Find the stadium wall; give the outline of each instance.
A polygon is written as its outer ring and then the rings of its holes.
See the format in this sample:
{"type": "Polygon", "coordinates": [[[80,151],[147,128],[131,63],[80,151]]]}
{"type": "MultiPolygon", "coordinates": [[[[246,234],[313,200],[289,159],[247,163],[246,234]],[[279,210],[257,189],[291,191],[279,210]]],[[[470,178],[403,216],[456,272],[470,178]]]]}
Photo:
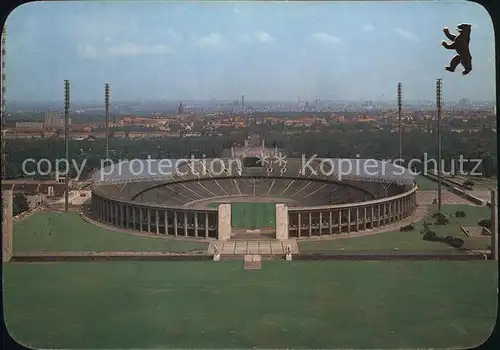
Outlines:
{"type": "Polygon", "coordinates": [[[415,186],[410,190],[401,194],[386,198],[358,203],[327,206],[296,208],[288,208],[289,237],[301,238],[355,232],[369,230],[393,224],[403,220],[414,213],[416,206],[416,193],[417,187],[415,186]]]}
{"type": "Polygon", "coordinates": [[[107,224],[126,230],[133,230],[146,233],[202,238],[218,238],[218,208],[197,209],[193,208],[177,208],[124,201],[108,198],[93,192],[91,203],[91,214],[92,218],[100,222],[107,224]]]}
{"type": "MultiPolygon", "coordinates": [[[[337,205],[278,208],[276,218],[277,239],[285,239],[289,237],[302,238],[370,230],[396,223],[412,215],[416,207],[416,194],[417,186],[412,188],[400,194],[385,198],[369,201],[337,205]]],[[[224,232],[220,236],[219,229],[219,223],[220,217],[218,208],[205,208],[179,207],[156,205],[112,198],[112,196],[93,191],[90,210],[90,214],[94,220],[126,230],[133,230],[145,233],[183,237],[190,237],[202,239],[227,239],[231,233],[224,232]]]]}

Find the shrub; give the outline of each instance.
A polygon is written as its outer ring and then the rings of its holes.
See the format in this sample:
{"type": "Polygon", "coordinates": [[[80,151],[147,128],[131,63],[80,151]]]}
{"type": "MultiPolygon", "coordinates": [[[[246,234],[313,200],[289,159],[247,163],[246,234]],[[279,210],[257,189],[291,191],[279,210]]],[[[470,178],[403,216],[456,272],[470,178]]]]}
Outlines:
{"type": "Polygon", "coordinates": [[[435,232],[431,230],[428,230],[424,233],[423,238],[424,240],[434,242],[440,242],[445,243],[455,248],[460,248],[463,246],[464,242],[461,238],[450,236],[442,237],[438,236],[435,232]]]}
{"type": "Polygon", "coordinates": [[[456,211],[455,215],[457,218],[460,217],[465,217],[466,215],[464,211],[459,211],[461,210],[457,211],[456,211]]]}
{"type": "Polygon", "coordinates": [[[450,244],[452,246],[455,248],[461,248],[464,244],[464,240],[460,238],[456,237],[454,237],[454,238],[450,244]]]}
{"type": "Polygon", "coordinates": [[[438,241],[439,238],[435,232],[431,230],[428,230],[424,233],[423,238],[424,240],[434,242],[438,241]]]}
{"type": "Polygon", "coordinates": [[[439,216],[441,217],[438,217],[435,223],[435,225],[447,225],[449,223],[449,219],[443,216],[439,216]]]}
{"type": "Polygon", "coordinates": [[[411,224],[403,226],[400,229],[401,232],[405,232],[412,231],[414,230],[414,226],[411,224]]]}
{"type": "Polygon", "coordinates": [[[445,225],[449,223],[449,221],[444,214],[437,212],[432,215],[432,218],[436,219],[435,225],[445,225]]]}
{"type": "Polygon", "coordinates": [[[437,212],[433,214],[432,217],[432,218],[436,219],[440,219],[441,218],[445,219],[447,217],[444,214],[437,212]]]}
{"type": "Polygon", "coordinates": [[[452,236],[448,236],[444,237],[438,237],[438,240],[441,242],[446,243],[450,242],[453,238],[452,236]]]}
{"type": "Polygon", "coordinates": [[[441,237],[440,236],[439,241],[447,244],[455,248],[459,248],[463,246],[464,242],[461,238],[449,236],[445,237],[441,237]]]}
{"type": "Polygon", "coordinates": [[[482,219],[484,220],[480,220],[478,223],[479,226],[485,227],[489,229],[491,229],[491,219],[482,219]]]}

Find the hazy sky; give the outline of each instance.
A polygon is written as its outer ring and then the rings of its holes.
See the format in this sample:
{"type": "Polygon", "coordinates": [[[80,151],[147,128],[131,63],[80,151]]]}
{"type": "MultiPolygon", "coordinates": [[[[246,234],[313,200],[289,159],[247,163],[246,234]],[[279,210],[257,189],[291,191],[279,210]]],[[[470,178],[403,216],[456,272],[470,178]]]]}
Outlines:
{"type": "Polygon", "coordinates": [[[71,79],[72,101],[103,100],[105,82],[111,85],[112,100],[151,99],[177,100],[200,99],[238,99],[243,92],[247,100],[307,99],[395,99],[396,83],[402,81],[405,99],[434,99],[436,78],[443,78],[443,96],[445,100],[457,100],[463,97],[485,100],[495,100],[494,32],[490,15],[480,5],[469,2],[331,2],[312,3],[192,2],[36,2],[23,5],[12,12],[7,21],[7,99],[12,100],[63,100],[63,79],[71,79]],[[461,76],[462,66],[453,74],[443,70],[455,53],[440,46],[445,38],[441,28],[448,26],[453,33],[461,22],[472,23],[471,49],[473,57],[473,71],[467,76],[461,76]]]}

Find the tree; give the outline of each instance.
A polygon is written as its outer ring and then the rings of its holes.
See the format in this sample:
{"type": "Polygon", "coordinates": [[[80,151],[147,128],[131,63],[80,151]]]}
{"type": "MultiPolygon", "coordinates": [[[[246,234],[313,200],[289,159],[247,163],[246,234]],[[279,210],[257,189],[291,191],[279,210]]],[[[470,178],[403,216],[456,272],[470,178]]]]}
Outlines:
{"type": "Polygon", "coordinates": [[[19,214],[29,209],[29,207],[26,196],[22,193],[15,193],[13,197],[13,214],[14,216],[19,214]]]}
{"type": "Polygon", "coordinates": [[[482,158],[482,166],[483,174],[481,174],[485,177],[492,177],[492,176],[494,172],[493,166],[493,162],[492,157],[488,154],[482,158]]]}
{"type": "MultiPolygon", "coordinates": [[[[398,157],[398,134],[385,130],[364,130],[361,134],[351,125],[341,125],[324,131],[320,130],[313,135],[307,133],[304,126],[286,128],[288,132],[282,132],[274,126],[261,135],[268,145],[279,145],[289,157],[299,157],[303,154],[316,154],[320,157],[346,157],[349,152],[352,157],[359,153],[365,158],[385,159],[398,157]],[[334,128],[338,131],[333,133],[334,128]]],[[[224,136],[209,136],[190,138],[167,137],[156,139],[128,139],[114,138],[110,139],[110,146],[114,152],[110,155],[114,161],[121,159],[147,158],[148,154],[154,157],[159,149],[161,157],[177,159],[186,157],[189,149],[207,149],[207,157],[219,157],[222,149],[230,147],[231,143],[243,144],[248,130],[244,129],[230,134],[226,132],[224,136]]],[[[442,135],[442,157],[445,162],[446,170],[450,168],[452,158],[456,160],[461,154],[466,159],[482,159],[482,168],[474,171],[480,171],[486,176],[497,174],[498,168],[496,146],[496,133],[489,131],[481,133],[451,133],[442,135]]],[[[37,161],[43,158],[52,161],[52,170],[55,166],[55,160],[65,158],[65,145],[62,139],[43,139],[39,140],[11,139],[6,144],[6,163],[7,178],[34,177],[38,179],[50,178],[50,176],[30,175],[23,172],[23,161],[31,157],[37,161]]],[[[69,145],[70,158],[80,165],[86,160],[83,175],[91,173],[100,166],[101,159],[105,157],[105,139],[95,139],[94,141],[84,140],[72,140],[69,145]]],[[[426,153],[430,159],[437,156],[436,135],[416,130],[405,132],[403,139],[403,155],[405,159],[423,159],[426,153]]],[[[470,172],[475,166],[476,162],[465,162],[463,171],[470,172]]],[[[36,171],[36,163],[29,163],[26,168],[27,172],[36,171]]],[[[174,129],[180,129],[180,125],[172,123],[174,129]]],[[[46,164],[42,164],[42,170],[47,170],[46,164]]],[[[253,125],[257,129],[262,125],[253,125]]]]}

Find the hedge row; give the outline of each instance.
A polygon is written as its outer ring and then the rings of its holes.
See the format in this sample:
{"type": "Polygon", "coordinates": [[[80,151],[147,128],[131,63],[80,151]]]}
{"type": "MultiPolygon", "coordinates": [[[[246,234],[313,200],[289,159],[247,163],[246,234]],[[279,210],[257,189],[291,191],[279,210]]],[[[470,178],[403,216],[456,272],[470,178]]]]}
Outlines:
{"type": "Polygon", "coordinates": [[[447,236],[445,237],[439,236],[433,231],[429,229],[427,229],[425,233],[424,231],[423,239],[427,241],[436,242],[440,242],[445,243],[455,248],[459,248],[463,246],[464,244],[464,240],[460,238],[451,236],[447,236]]]}

